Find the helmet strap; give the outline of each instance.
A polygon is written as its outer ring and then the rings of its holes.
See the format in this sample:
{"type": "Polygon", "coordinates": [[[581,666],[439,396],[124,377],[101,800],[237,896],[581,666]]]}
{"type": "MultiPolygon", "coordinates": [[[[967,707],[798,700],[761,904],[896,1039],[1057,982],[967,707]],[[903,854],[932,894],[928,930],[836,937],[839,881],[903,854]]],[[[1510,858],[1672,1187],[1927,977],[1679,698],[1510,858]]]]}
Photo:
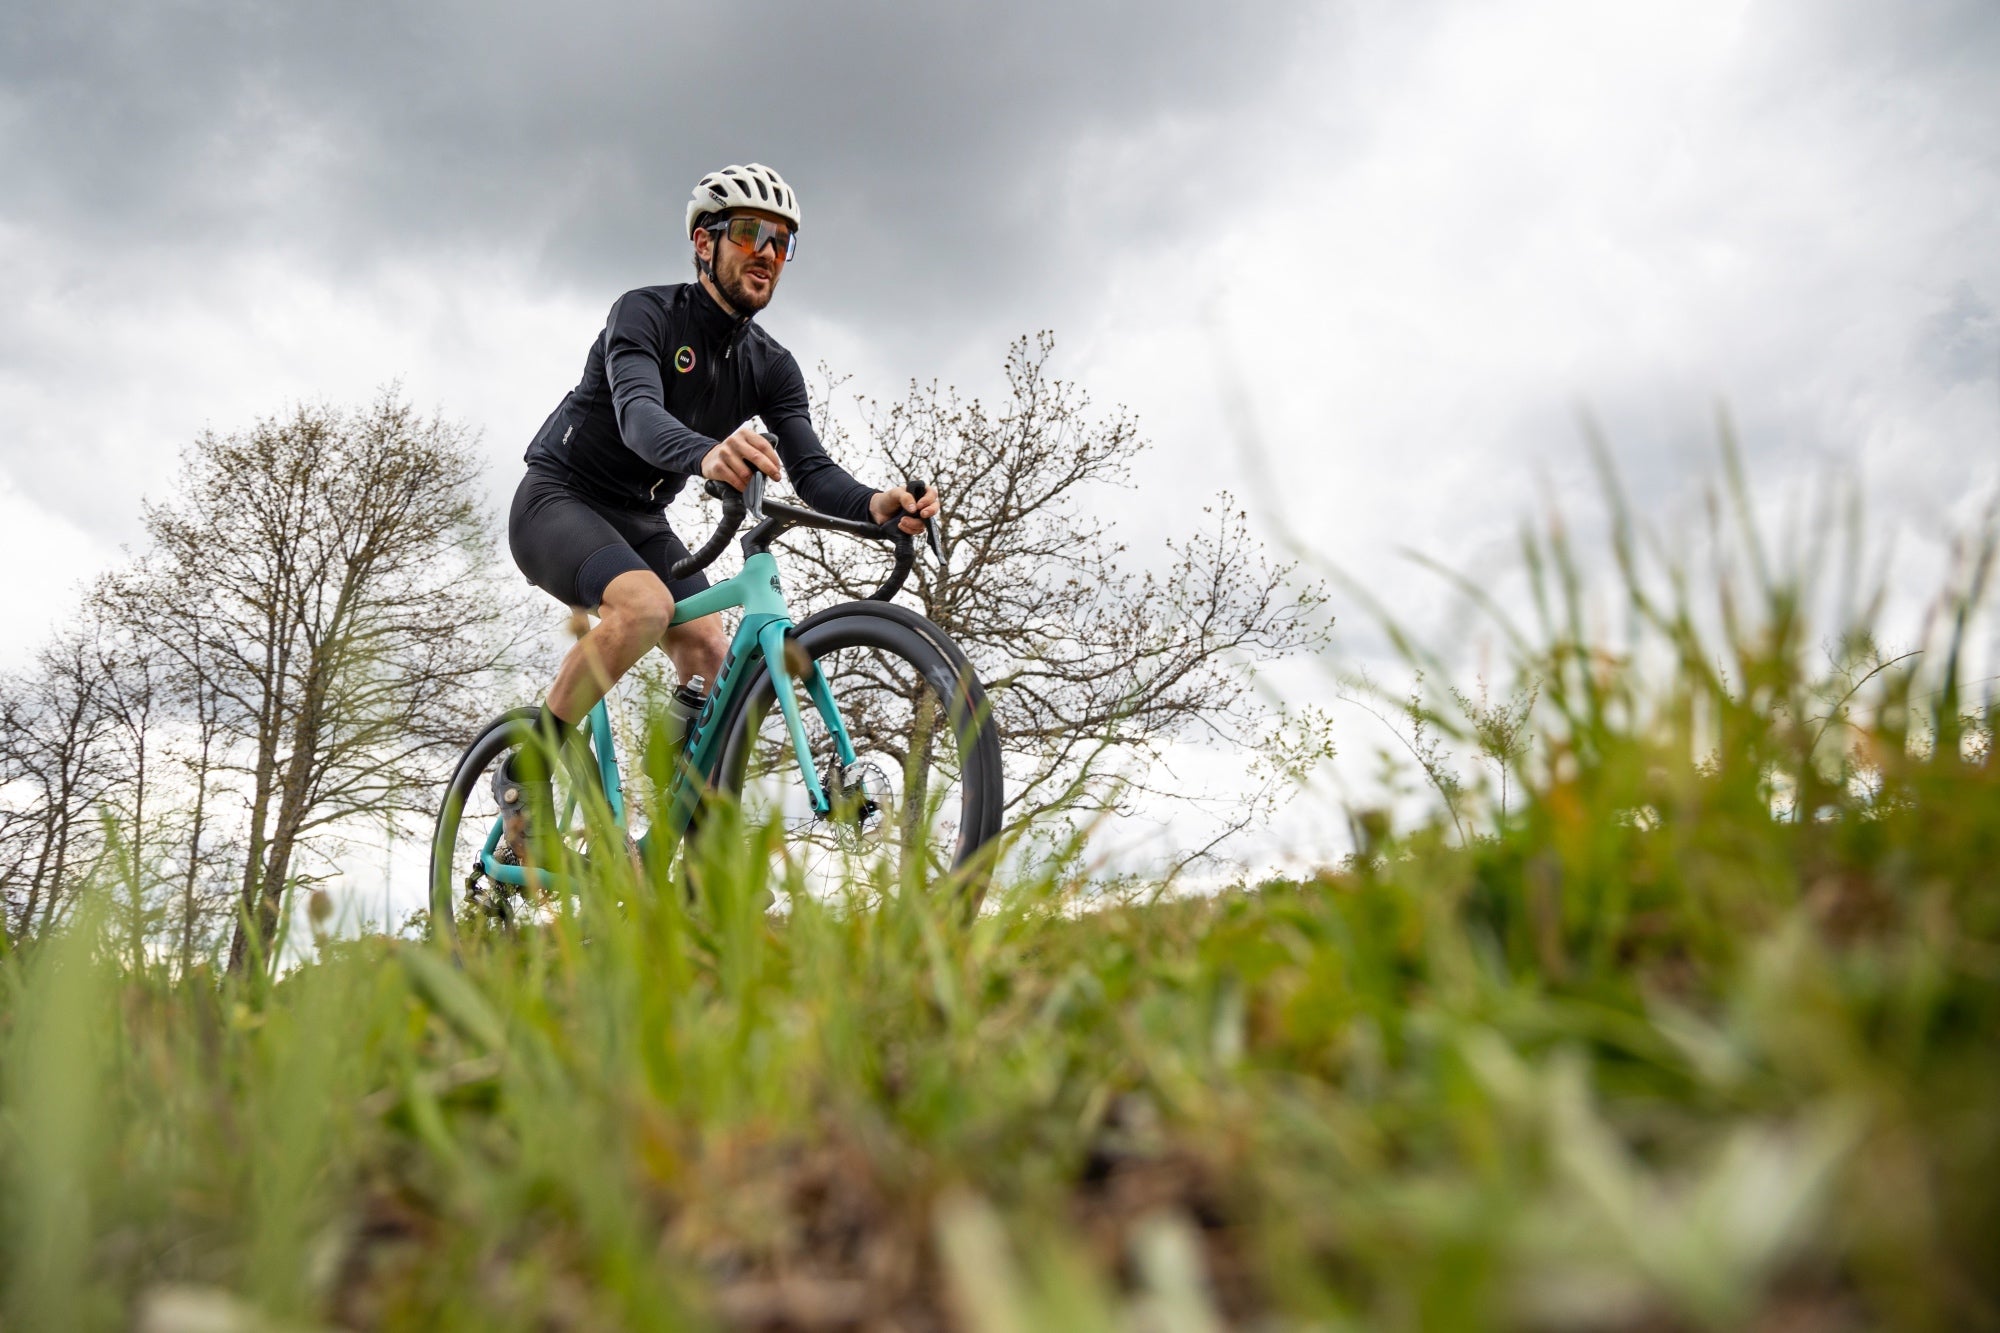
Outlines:
{"type": "Polygon", "coordinates": [[[735,314],[722,290],[722,284],[713,259],[721,242],[716,229],[705,219],[697,225],[699,230],[708,234],[711,243],[708,256],[703,258],[697,250],[697,268],[700,275],[706,278],[712,293],[730,314],[735,314]]]}
{"type": "Polygon", "coordinates": [[[711,227],[705,218],[697,227],[709,234],[711,242],[709,256],[703,259],[697,250],[697,266],[699,274],[706,277],[713,297],[727,314],[740,326],[750,321],[752,314],[736,310],[726,293],[714,262],[714,258],[722,242],[719,229],[711,227]]]}
{"type": "Polygon", "coordinates": [[[708,278],[711,284],[720,290],[720,281],[714,265],[714,258],[721,239],[705,217],[697,226],[697,230],[708,235],[711,242],[708,257],[702,257],[697,250],[697,271],[708,278]]]}

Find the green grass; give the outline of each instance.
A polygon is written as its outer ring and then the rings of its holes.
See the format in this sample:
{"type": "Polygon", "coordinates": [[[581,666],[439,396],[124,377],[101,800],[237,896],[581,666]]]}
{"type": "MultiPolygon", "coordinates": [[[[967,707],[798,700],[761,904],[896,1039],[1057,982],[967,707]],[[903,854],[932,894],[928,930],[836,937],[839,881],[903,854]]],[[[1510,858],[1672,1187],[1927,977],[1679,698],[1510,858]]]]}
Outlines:
{"type": "MultiPolygon", "coordinates": [[[[1951,615],[1933,653],[1878,672],[1861,648],[1817,669],[1799,581],[1764,580],[1713,635],[1684,589],[1655,603],[1628,548],[1629,635],[1614,650],[1583,630],[1585,595],[1561,549],[1535,543],[1545,617],[1516,647],[1541,693],[1504,825],[1461,791],[1462,816],[1489,832],[1461,840],[1448,819],[1388,835],[1340,872],[1195,900],[1091,905],[1050,879],[1006,888],[970,926],[932,896],[873,888],[774,915],[755,840],[719,839],[698,900],[641,891],[615,866],[548,928],[467,947],[461,968],[426,946],[367,940],[333,945],[274,984],[169,977],[120,965],[90,916],[0,962],[0,1247],[5,1329],[144,1327],[1145,1329],[1280,1328],[1850,1329],[2000,1327],[2000,779],[1989,711],[1966,707],[1951,615]]],[[[1972,560],[1945,607],[1975,609],[1983,590],[1972,560]]]]}

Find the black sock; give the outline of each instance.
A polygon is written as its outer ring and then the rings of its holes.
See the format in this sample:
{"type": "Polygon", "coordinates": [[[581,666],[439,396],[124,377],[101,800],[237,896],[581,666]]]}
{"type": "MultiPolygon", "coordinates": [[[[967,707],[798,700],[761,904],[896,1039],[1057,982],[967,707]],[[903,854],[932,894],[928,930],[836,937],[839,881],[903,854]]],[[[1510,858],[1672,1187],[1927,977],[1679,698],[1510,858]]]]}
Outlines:
{"type": "MultiPolygon", "coordinates": [[[[523,781],[546,782],[550,779],[549,759],[540,745],[528,744],[515,751],[507,760],[507,773],[510,778],[523,781]]],[[[544,704],[540,709],[534,724],[535,736],[546,739],[552,752],[559,755],[575,729],[574,725],[561,720],[544,704]]]]}
{"type": "Polygon", "coordinates": [[[571,733],[576,729],[575,724],[565,722],[554,714],[545,703],[540,709],[536,721],[537,732],[549,737],[558,751],[566,744],[571,733]]]}

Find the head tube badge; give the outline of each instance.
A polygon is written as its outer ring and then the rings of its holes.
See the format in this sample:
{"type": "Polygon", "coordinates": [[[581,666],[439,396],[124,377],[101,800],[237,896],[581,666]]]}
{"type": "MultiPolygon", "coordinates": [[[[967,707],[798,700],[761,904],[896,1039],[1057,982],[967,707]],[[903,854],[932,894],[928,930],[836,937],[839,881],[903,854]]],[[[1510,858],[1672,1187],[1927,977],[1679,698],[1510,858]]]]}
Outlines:
{"type": "Polygon", "coordinates": [[[674,354],[674,368],[680,373],[684,374],[690,372],[694,367],[696,362],[695,353],[690,345],[681,345],[674,354]]]}

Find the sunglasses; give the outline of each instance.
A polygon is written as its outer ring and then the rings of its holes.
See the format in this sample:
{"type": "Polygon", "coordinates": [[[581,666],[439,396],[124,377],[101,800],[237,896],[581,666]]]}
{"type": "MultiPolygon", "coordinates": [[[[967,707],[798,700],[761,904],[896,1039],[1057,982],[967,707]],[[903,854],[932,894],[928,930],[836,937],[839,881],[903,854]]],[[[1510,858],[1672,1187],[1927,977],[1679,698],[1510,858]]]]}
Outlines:
{"type": "Polygon", "coordinates": [[[749,216],[738,216],[727,219],[708,228],[712,233],[724,236],[732,243],[754,255],[759,252],[768,244],[773,246],[775,255],[781,262],[788,261],[796,254],[797,235],[785,224],[749,216]]]}

